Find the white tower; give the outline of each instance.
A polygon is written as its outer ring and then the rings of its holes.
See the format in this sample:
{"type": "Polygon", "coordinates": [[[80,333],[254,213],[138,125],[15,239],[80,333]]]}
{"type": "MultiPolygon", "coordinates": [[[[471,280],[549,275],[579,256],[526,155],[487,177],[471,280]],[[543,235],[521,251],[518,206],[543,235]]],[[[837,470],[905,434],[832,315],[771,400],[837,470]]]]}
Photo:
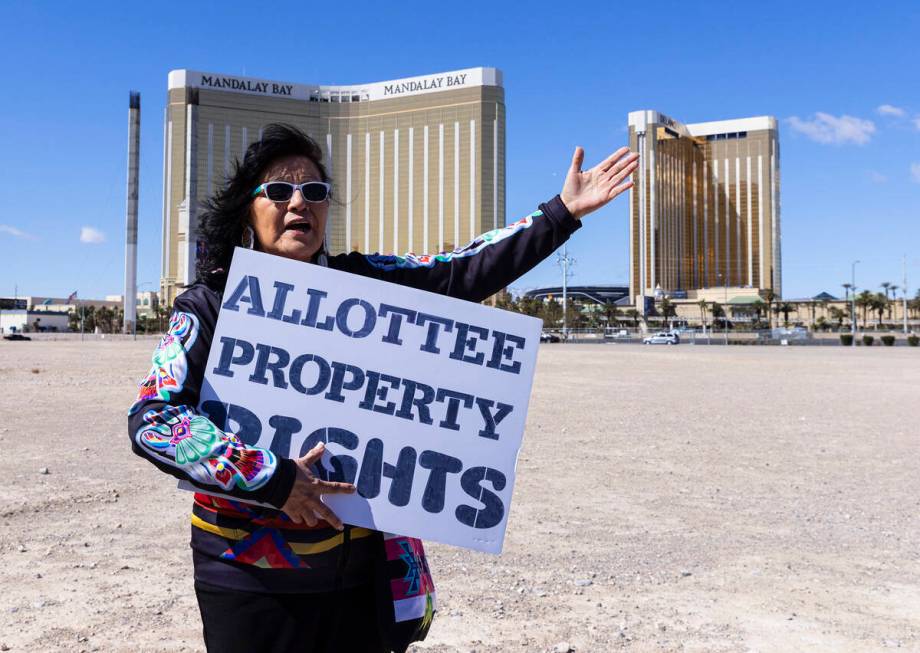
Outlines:
{"type": "Polygon", "coordinates": [[[136,279],[137,269],[138,194],[139,180],[139,142],[140,120],[140,92],[131,91],[129,95],[129,130],[128,153],[127,186],[125,273],[125,280],[123,306],[124,310],[124,334],[134,333],[136,316],[137,283],[136,279]]]}

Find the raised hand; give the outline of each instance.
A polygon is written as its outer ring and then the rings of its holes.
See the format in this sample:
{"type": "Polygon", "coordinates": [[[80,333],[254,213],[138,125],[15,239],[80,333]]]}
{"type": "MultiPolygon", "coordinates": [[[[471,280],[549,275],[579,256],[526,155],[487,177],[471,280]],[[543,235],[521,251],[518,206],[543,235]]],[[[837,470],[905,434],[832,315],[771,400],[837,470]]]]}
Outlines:
{"type": "Polygon", "coordinates": [[[295,461],[297,468],[297,475],[290,494],[282,509],[295,523],[305,523],[309,526],[315,526],[320,518],[339,530],[343,530],[343,524],[331,509],[320,500],[321,494],[350,494],[355,492],[355,486],[347,483],[322,481],[313,474],[310,467],[321,458],[325,450],[325,445],[321,442],[303,456],[295,461]]]}
{"type": "Polygon", "coordinates": [[[633,186],[633,181],[627,178],[636,170],[638,163],[638,154],[629,152],[628,147],[621,147],[598,165],[586,171],[580,170],[584,159],[584,149],[579,146],[575,150],[570,168],[568,172],[560,198],[574,218],[579,219],[605,205],[621,193],[633,186]]]}

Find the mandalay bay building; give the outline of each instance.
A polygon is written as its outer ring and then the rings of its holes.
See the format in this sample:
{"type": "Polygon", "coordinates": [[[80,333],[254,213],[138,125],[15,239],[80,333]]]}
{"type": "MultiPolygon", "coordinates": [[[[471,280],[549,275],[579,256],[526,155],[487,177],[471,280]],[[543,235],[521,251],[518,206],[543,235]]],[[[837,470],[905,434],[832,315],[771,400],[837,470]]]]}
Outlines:
{"type": "Polygon", "coordinates": [[[327,229],[327,241],[332,254],[354,250],[385,253],[434,253],[455,249],[482,232],[505,226],[505,111],[501,72],[493,68],[475,68],[404,79],[345,86],[304,85],[246,77],[181,70],[170,71],[164,130],[164,187],[161,298],[170,303],[183,285],[194,281],[197,250],[196,225],[201,202],[217,189],[267,123],[286,122],[302,129],[321,145],[334,188],[327,229]]]}
{"type": "Polygon", "coordinates": [[[779,176],[779,145],[777,123],[774,117],[756,117],[684,125],[656,111],[629,112],[628,121],[630,149],[640,153],[640,163],[630,201],[630,295],[638,307],[646,307],[649,298],[661,294],[691,298],[706,297],[706,289],[744,289],[747,294],[771,292],[781,298],[781,269],[779,176]]]}

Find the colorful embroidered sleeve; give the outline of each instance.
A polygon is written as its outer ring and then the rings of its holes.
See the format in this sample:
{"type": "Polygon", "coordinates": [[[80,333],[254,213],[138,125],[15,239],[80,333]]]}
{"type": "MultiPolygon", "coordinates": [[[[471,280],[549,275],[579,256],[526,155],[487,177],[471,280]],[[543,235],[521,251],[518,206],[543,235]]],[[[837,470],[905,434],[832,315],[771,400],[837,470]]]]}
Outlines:
{"type": "Polygon", "coordinates": [[[240,498],[264,502],[280,507],[286,499],[293,481],[293,462],[277,458],[270,450],[245,445],[234,434],[225,432],[196,410],[216,314],[216,302],[208,302],[208,291],[194,288],[178,298],[167,332],[153,353],[151,370],[141,383],[137,399],[129,411],[129,432],[134,452],[173,476],[190,482],[204,490],[216,491],[240,498]]]}
{"type": "Polygon", "coordinates": [[[363,255],[355,252],[330,258],[330,267],[472,301],[481,301],[503,288],[528,271],[562,245],[582,224],[571,216],[557,195],[549,202],[541,205],[537,211],[506,227],[490,231],[475,238],[468,244],[453,251],[434,255],[363,255]]]}

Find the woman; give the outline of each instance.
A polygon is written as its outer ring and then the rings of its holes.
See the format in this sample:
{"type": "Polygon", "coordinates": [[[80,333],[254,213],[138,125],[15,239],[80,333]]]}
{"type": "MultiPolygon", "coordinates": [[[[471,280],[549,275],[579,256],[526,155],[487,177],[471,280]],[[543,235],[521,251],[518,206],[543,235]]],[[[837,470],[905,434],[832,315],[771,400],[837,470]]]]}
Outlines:
{"type": "MultiPolygon", "coordinates": [[[[224,653],[239,651],[381,651],[404,648],[414,638],[425,637],[431,608],[410,633],[395,638],[386,619],[385,598],[379,598],[379,562],[384,544],[380,533],[345,526],[320,499],[322,494],[355,492],[351,484],[322,481],[310,469],[323,453],[322,443],[298,460],[279,457],[267,449],[248,446],[222,428],[233,415],[202,415],[198,411],[199,394],[233,249],[237,246],[479,302],[518,278],[561,245],[580,225],[580,219],[629,188],[637,156],[622,148],[593,169],[582,172],[583,150],[577,147],[562,193],[519,222],[481,237],[459,250],[434,257],[362,255],[356,252],[329,257],[324,240],[331,188],[318,145],[297,129],[286,125],[267,125],[260,141],[252,144],[226,185],[207,202],[198,231],[207,248],[198,263],[198,280],[176,299],[168,331],[153,354],[153,365],[128,416],[132,449],[166,472],[203,490],[194,497],[191,540],[197,593],[208,651],[224,653]]],[[[419,544],[408,544],[414,563],[424,565],[419,544]]]]}

